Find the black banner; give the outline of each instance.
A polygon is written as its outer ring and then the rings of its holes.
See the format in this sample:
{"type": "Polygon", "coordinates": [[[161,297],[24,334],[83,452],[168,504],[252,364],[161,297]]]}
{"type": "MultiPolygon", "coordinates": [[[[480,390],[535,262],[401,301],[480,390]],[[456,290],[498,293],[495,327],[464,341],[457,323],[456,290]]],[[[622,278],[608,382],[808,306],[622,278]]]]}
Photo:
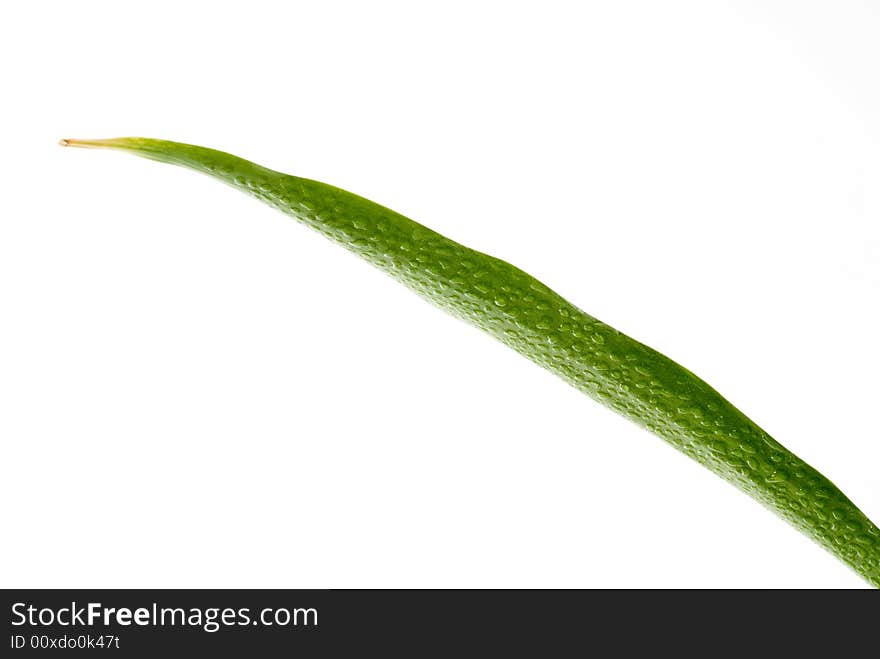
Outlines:
{"type": "Polygon", "coordinates": [[[6,590],[3,595],[7,627],[4,655],[11,657],[50,652],[55,656],[94,654],[124,656],[218,652],[260,656],[284,652],[315,656],[339,656],[342,652],[383,656],[415,656],[438,650],[466,656],[512,650],[542,656],[613,648],[615,655],[640,651],[681,653],[736,649],[762,655],[772,649],[790,651],[801,645],[816,651],[824,642],[836,655],[845,649],[875,648],[880,621],[880,594],[870,591],[651,591],[270,590],[6,590]]]}

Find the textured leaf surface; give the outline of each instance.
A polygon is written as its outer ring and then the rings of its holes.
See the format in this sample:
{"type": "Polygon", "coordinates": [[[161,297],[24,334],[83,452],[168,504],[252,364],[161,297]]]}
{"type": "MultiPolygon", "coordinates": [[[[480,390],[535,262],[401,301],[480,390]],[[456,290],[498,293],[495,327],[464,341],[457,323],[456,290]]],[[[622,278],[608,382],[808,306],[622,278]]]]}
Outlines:
{"type": "Polygon", "coordinates": [[[66,141],[72,145],[116,148],[201,171],[220,179],[289,214],[372,263],[431,302],[488,333],[622,415],[648,429],[763,504],[830,551],[875,586],[880,587],[880,531],[834,484],[768,435],[705,382],[675,362],[582,311],[525,272],[501,260],[463,246],[399,214],[356,195],[319,182],[282,174],[215,150],[171,142],[138,138],[122,138],[114,140],[66,141]]]}

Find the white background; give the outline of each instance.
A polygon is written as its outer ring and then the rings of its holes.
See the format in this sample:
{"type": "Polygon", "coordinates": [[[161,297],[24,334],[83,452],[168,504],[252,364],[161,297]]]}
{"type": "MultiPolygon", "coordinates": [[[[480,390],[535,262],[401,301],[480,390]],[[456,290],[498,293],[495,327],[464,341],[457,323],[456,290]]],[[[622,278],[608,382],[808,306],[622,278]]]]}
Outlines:
{"type": "Polygon", "coordinates": [[[520,265],[590,313],[669,355],[705,378],[784,444],[832,478],[871,518],[880,519],[877,400],[880,270],[880,8],[873,2],[595,2],[591,3],[95,2],[6,3],[0,21],[3,82],[0,220],[0,582],[3,586],[202,587],[861,587],[863,582],[843,565],[714,475],[481,333],[444,315],[357,258],[258,202],[197,174],[116,153],[60,149],[58,138],[139,135],[193,142],[228,150],[274,168],[336,184],[386,204],[452,238],[520,265]]]}

